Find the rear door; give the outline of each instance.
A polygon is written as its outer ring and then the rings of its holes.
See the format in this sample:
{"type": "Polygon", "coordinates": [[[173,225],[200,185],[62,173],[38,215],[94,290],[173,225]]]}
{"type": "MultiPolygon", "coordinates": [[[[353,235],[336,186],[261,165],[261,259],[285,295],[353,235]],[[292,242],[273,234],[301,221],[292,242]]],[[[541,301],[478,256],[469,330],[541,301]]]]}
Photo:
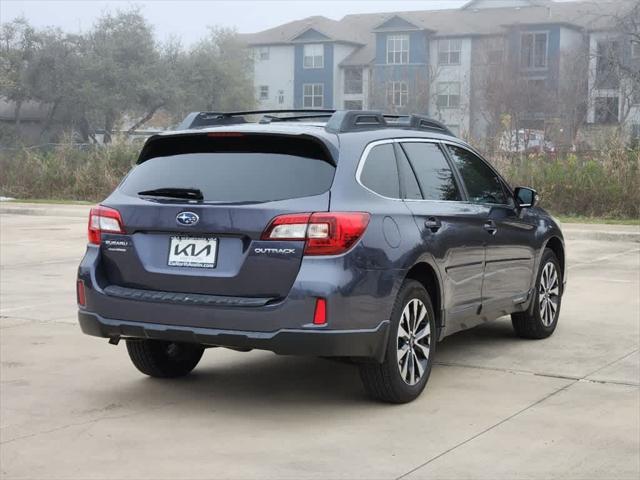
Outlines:
{"type": "Polygon", "coordinates": [[[107,284],[149,290],[245,297],[285,297],[298,274],[304,247],[304,241],[261,241],[261,234],[274,217],[286,213],[328,211],[329,193],[335,169],[332,157],[323,142],[308,136],[292,135],[228,134],[219,135],[206,134],[160,138],[155,145],[147,145],[143,151],[144,161],[136,166],[104,204],[120,211],[126,235],[102,236],[102,264],[107,284]],[[201,192],[203,198],[199,201],[163,196],[163,189],[187,189],[201,192]]]}
{"type": "Polygon", "coordinates": [[[449,145],[448,149],[463,181],[470,201],[484,209],[484,234],[487,247],[482,294],[483,311],[488,317],[510,313],[513,309],[514,304],[525,301],[531,284],[534,265],[534,236],[535,224],[516,210],[511,195],[498,175],[486,162],[473,152],[460,146],[449,145]]]}
{"type": "Polygon", "coordinates": [[[424,249],[436,257],[444,284],[444,307],[446,311],[446,334],[474,325],[481,299],[485,236],[482,229],[483,211],[475,205],[464,202],[464,194],[440,144],[436,142],[401,140],[398,145],[398,156],[401,169],[406,172],[400,177],[404,180],[407,205],[412,212],[423,239],[424,249]],[[412,180],[418,179],[418,184],[412,185],[412,180]]]}

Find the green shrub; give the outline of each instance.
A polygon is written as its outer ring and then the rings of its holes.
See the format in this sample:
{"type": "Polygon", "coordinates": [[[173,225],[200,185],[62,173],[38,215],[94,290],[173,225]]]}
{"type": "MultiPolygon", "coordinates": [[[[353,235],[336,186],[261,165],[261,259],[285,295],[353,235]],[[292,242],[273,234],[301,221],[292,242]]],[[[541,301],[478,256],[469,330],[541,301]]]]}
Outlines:
{"type": "Polygon", "coordinates": [[[532,154],[507,162],[496,162],[512,185],[524,185],[533,187],[540,193],[541,205],[557,215],[617,218],[640,218],[640,149],[631,149],[611,144],[609,147],[600,151],[579,154],[571,153],[562,155],[532,154]]]}

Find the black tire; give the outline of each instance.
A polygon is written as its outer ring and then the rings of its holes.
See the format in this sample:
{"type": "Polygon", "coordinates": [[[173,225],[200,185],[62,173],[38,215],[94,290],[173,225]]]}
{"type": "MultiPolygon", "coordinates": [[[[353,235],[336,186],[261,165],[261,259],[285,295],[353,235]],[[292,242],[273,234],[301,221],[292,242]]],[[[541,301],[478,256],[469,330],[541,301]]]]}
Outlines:
{"type": "Polygon", "coordinates": [[[128,353],[135,367],[141,372],[151,377],[166,378],[180,377],[189,374],[199,362],[203,354],[204,348],[199,345],[195,344],[154,340],[146,340],[128,339],[126,343],[128,353]]]}
{"type": "Polygon", "coordinates": [[[402,285],[397,296],[391,313],[389,335],[385,357],[383,363],[363,363],[359,365],[360,374],[366,391],[372,398],[391,403],[407,403],[417,398],[425,388],[431,371],[437,340],[437,334],[434,310],[428,293],[421,283],[414,280],[407,280],[402,285]],[[414,330],[418,333],[417,338],[428,323],[430,334],[427,338],[419,340],[423,345],[417,347],[418,341],[412,336],[411,343],[403,341],[398,334],[401,322],[404,310],[415,299],[422,303],[426,311],[426,315],[414,330]],[[411,371],[418,372],[421,365],[424,369],[422,374],[414,385],[410,384],[403,376],[400,369],[403,364],[399,357],[400,346],[408,347],[412,346],[403,358],[408,362],[407,374],[411,377],[411,371]],[[423,343],[428,343],[428,356],[424,357],[423,343]],[[410,362],[410,355],[415,351],[416,353],[410,362]],[[425,360],[426,365],[421,364],[425,360]]]}
{"type": "Polygon", "coordinates": [[[525,311],[511,314],[513,328],[518,336],[529,339],[543,339],[549,337],[556,329],[560,312],[563,290],[563,284],[562,271],[558,260],[553,251],[549,249],[545,249],[539,267],[532,301],[530,307],[525,311]],[[545,268],[549,263],[557,274],[557,288],[558,292],[557,296],[552,295],[546,299],[546,303],[550,302],[549,298],[553,297],[557,302],[557,308],[551,315],[547,314],[546,321],[543,317],[541,305],[545,305],[544,300],[540,298],[542,294],[541,287],[542,278],[545,268]]]}

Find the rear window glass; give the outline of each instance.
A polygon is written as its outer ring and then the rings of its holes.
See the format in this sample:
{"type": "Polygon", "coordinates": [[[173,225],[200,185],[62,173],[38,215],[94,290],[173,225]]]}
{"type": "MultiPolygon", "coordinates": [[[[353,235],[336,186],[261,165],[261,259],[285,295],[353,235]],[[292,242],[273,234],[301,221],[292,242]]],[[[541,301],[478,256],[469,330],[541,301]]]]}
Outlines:
{"type": "Polygon", "coordinates": [[[404,198],[415,200],[423,199],[423,197],[412,167],[411,167],[407,158],[402,149],[398,149],[397,154],[399,171],[403,186],[404,198]]]}
{"type": "Polygon", "coordinates": [[[393,198],[399,198],[399,183],[397,167],[393,146],[389,143],[376,146],[373,147],[366,158],[364,166],[360,175],[360,180],[362,184],[371,190],[383,196],[393,198]]]}
{"type": "MultiPolygon", "coordinates": [[[[271,145],[262,153],[258,144],[246,145],[238,148],[252,151],[232,151],[227,143],[221,149],[226,151],[184,153],[176,154],[175,144],[167,152],[172,155],[152,157],[133,168],[120,187],[124,193],[135,196],[144,191],[168,188],[198,189],[202,192],[205,202],[264,202],[318,195],[327,191],[332,184],[335,167],[326,160],[318,158],[316,146],[312,154],[316,157],[302,155],[304,148],[295,148],[295,155],[285,139],[281,139],[282,146],[278,149],[271,145]]],[[[153,151],[157,155],[165,152],[153,151]]]]}

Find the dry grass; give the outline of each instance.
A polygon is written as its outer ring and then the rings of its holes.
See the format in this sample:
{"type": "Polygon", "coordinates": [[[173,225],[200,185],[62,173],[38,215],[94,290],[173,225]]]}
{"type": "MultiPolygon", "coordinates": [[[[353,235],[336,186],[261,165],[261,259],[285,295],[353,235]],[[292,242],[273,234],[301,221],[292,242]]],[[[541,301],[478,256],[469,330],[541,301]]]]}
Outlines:
{"type": "MultiPolygon", "coordinates": [[[[629,219],[640,219],[640,148],[630,148],[618,142],[613,141],[600,150],[586,153],[572,153],[561,155],[539,154],[497,156],[492,159],[495,166],[503,172],[513,185],[526,185],[537,189],[541,196],[541,205],[556,215],[629,219]]],[[[72,145],[63,145],[44,151],[40,149],[22,149],[0,152],[0,195],[26,199],[31,198],[62,200],[100,201],[111,192],[134,163],[140,147],[121,143],[115,143],[108,146],[96,146],[84,150],[72,145]]]]}
{"type": "Polygon", "coordinates": [[[613,143],[606,148],[581,154],[571,153],[562,155],[532,154],[515,158],[499,158],[495,163],[514,186],[519,185],[531,186],[540,192],[541,205],[556,215],[629,219],[640,219],[640,148],[633,149],[613,143]]]}
{"type": "Polygon", "coordinates": [[[135,162],[140,147],[117,143],[107,147],[98,146],[81,149],[73,145],[61,145],[45,151],[38,149],[22,149],[0,152],[0,195],[18,198],[38,198],[42,199],[98,201],[104,199],[115,187],[135,162]]]}

